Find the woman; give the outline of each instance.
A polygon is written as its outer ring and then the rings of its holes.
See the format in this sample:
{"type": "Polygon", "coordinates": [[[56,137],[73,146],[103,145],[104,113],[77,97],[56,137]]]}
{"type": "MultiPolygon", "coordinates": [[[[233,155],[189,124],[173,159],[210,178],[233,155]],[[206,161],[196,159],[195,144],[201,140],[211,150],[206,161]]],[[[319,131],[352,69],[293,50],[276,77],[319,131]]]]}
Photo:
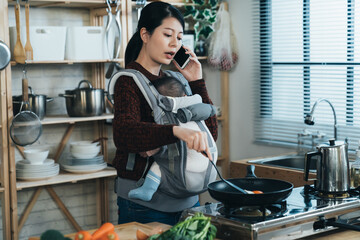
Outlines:
{"type": "MultiPolygon", "coordinates": [[[[201,152],[205,151],[210,156],[206,133],[184,128],[174,125],[159,125],[154,122],[151,110],[143,95],[131,77],[122,76],[116,81],[115,88],[114,107],[115,111],[113,125],[114,142],[117,149],[113,164],[116,168],[118,175],[115,188],[118,196],[119,216],[119,223],[134,221],[144,223],[156,221],[172,225],[178,221],[182,210],[198,205],[198,196],[178,199],[171,197],[159,191],[155,193],[151,201],[128,200],[128,192],[141,184],[152,162],[152,157],[144,157],[145,152],[182,140],[187,143],[188,148],[201,152]]],[[[151,81],[153,81],[165,75],[161,70],[162,64],[168,65],[172,62],[174,54],[180,49],[184,28],[184,20],[182,14],[170,4],[162,2],[152,2],[142,9],[137,30],[129,42],[125,54],[125,62],[126,68],[138,70],[151,81]]],[[[189,64],[183,69],[177,68],[188,81],[193,93],[201,95],[204,103],[212,104],[207,92],[204,80],[202,78],[202,70],[201,65],[193,52],[186,48],[187,52],[191,55],[189,64]]],[[[206,124],[216,141],[217,135],[217,126],[216,117],[208,118],[206,124]]]]}

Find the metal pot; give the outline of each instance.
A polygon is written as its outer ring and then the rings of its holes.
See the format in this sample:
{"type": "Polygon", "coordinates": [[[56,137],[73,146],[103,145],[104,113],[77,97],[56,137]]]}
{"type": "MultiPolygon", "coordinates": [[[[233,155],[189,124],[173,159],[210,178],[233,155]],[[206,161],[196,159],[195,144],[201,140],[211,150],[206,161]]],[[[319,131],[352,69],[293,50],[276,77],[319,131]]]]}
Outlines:
{"type": "Polygon", "coordinates": [[[348,150],[348,146],[347,142],[339,141],[335,141],[335,139],[330,139],[328,143],[324,143],[317,146],[317,151],[311,152],[306,153],[305,158],[304,180],[307,181],[316,180],[315,184],[315,188],[320,191],[325,193],[342,192],[347,192],[350,188],[350,174],[349,167],[348,150]],[[316,179],[309,179],[309,167],[315,156],[318,156],[317,160],[317,175],[316,179]]]}
{"type": "Polygon", "coordinates": [[[24,103],[23,100],[23,96],[21,95],[17,96],[13,96],[13,113],[15,117],[18,113],[19,113],[21,108],[22,111],[27,110],[34,112],[41,120],[45,118],[46,112],[46,103],[49,102],[53,101],[53,98],[50,98],[45,95],[38,94],[34,94],[32,89],[29,85],[30,94],[28,96],[29,99],[29,103],[24,103]]]}
{"type": "Polygon", "coordinates": [[[79,81],[78,88],[71,90],[66,90],[64,94],[59,94],[59,96],[66,98],[66,106],[67,112],[70,117],[81,117],[98,116],[103,114],[104,110],[104,89],[97,89],[93,88],[90,82],[86,80],[79,81]],[[85,88],[80,88],[82,83],[87,83],[89,87],[85,88]]]}

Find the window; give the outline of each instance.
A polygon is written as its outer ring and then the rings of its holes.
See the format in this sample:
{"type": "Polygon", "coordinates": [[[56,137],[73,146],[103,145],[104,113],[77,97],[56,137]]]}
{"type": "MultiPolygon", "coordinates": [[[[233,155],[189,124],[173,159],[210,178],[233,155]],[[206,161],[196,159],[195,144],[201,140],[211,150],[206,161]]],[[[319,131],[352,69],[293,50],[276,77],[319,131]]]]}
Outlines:
{"type": "Polygon", "coordinates": [[[349,149],[356,149],[360,138],[360,2],[353,0],[342,1],[338,0],[258,0],[254,5],[255,22],[254,29],[256,57],[255,72],[257,93],[256,102],[257,109],[256,113],[255,134],[256,140],[261,142],[297,145],[297,134],[306,128],[313,132],[320,131],[326,134],[328,138],[333,138],[334,120],[333,113],[328,103],[320,102],[314,111],[315,125],[311,126],[304,124],[304,118],[318,99],[324,98],[330,101],[335,109],[337,118],[338,140],[343,140],[347,137],[349,141],[349,149]]]}

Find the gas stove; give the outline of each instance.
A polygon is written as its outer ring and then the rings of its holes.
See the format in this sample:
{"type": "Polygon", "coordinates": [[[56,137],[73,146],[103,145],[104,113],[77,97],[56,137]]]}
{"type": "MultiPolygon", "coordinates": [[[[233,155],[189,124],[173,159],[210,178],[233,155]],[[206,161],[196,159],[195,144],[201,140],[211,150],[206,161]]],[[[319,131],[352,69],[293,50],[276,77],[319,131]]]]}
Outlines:
{"type": "Polygon", "coordinates": [[[356,228],[360,228],[360,227],[352,225],[360,222],[360,192],[356,190],[352,190],[346,193],[326,195],[322,195],[316,192],[311,185],[302,187],[294,188],[290,196],[282,202],[267,206],[249,207],[244,206],[236,208],[226,206],[221,203],[211,203],[201,206],[185,210],[182,215],[182,219],[201,211],[206,216],[211,217],[213,224],[217,227],[218,231],[217,237],[224,240],[229,239],[249,239],[258,240],[281,239],[296,239],[335,229],[339,227],[356,228]]]}

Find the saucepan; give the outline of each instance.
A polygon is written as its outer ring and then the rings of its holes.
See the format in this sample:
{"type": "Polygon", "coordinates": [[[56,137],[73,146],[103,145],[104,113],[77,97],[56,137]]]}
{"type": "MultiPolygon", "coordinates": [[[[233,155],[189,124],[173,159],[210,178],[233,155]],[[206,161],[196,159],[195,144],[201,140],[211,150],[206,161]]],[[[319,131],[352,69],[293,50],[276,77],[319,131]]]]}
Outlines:
{"type": "Polygon", "coordinates": [[[64,94],[59,94],[59,96],[66,98],[66,106],[67,112],[70,117],[83,117],[98,116],[103,114],[104,110],[104,89],[98,89],[94,88],[88,80],[83,80],[79,82],[77,89],[71,90],[66,90],[64,94]],[[88,86],[84,88],[80,88],[83,83],[87,83],[88,86]]]}
{"type": "Polygon", "coordinates": [[[219,201],[228,206],[234,207],[245,206],[253,206],[257,205],[262,206],[271,204],[278,203],[287,198],[291,193],[293,188],[293,184],[289,182],[280,180],[263,178],[257,178],[254,173],[255,166],[249,165],[247,169],[247,175],[245,178],[241,178],[227,179],[231,183],[239,187],[250,191],[254,191],[258,190],[264,192],[261,194],[244,194],[240,192],[223,181],[219,181],[213,182],[208,185],[208,190],[210,194],[214,199],[219,201]]]}
{"type": "MultiPolygon", "coordinates": [[[[35,113],[40,119],[40,120],[44,119],[44,118],[46,114],[46,103],[53,101],[53,98],[50,98],[45,95],[39,94],[34,94],[34,93],[31,87],[29,85],[28,89],[30,90],[30,94],[28,96],[29,103],[28,107],[26,104],[22,106],[26,108],[21,110],[28,110],[35,113]]],[[[15,117],[19,112],[21,107],[23,103],[23,97],[24,96],[21,95],[17,96],[13,96],[13,113],[15,117]]]]}

